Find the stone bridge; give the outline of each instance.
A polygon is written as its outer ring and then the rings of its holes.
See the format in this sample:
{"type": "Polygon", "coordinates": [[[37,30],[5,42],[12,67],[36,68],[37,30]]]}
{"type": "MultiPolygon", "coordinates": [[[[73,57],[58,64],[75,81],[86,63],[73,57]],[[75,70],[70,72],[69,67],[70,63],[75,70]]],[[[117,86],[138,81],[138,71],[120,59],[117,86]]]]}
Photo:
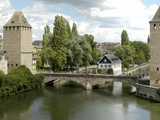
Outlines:
{"type": "Polygon", "coordinates": [[[84,88],[88,89],[92,89],[93,87],[98,85],[99,86],[104,87],[109,85],[114,81],[128,81],[130,84],[135,85],[137,82],[137,77],[129,76],[115,76],[107,75],[91,74],[69,74],[59,73],[55,73],[49,74],[45,73],[45,78],[44,83],[45,85],[49,85],[57,87],[59,87],[63,85],[69,81],[72,81],[82,85],[84,88]]]}

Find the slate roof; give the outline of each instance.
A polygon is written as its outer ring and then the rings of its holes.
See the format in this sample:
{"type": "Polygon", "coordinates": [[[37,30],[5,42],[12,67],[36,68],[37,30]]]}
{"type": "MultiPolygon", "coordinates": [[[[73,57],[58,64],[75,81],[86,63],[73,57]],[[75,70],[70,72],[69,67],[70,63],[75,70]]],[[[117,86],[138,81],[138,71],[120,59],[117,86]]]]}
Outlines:
{"type": "Polygon", "coordinates": [[[15,12],[11,18],[5,25],[4,27],[14,26],[18,26],[31,27],[31,25],[30,25],[25,17],[22,12],[15,12]]]}
{"type": "Polygon", "coordinates": [[[37,41],[33,41],[32,45],[38,48],[42,48],[43,47],[42,42],[42,40],[35,40],[37,41]]]}
{"type": "Polygon", "coordinates": [[[103,64],[108,63],[113,63],[111,64],[117,63],[121,63],[121,60],[116,56],[112,54],[106,54],[98,63],[98,64],[103,63],[103,64]],[[105,59],[107,60],[104,60],[105,59]]]}
{"type": "Polygon", "coordinates": [[[160,22],[160,5],[159,7],[151,22],[160,22]]]}

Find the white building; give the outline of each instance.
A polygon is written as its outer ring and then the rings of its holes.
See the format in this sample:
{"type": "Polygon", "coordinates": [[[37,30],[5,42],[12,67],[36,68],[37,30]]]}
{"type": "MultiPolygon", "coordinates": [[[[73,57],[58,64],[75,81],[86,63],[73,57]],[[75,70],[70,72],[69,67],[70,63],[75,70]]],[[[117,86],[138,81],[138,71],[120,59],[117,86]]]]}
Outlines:
{"type": "Polygon", "coordinates": [[[105,70],[107,70],[112,69],[113,71],[113,75],[121,75],[122,73],[122,63],[120,59],[114,55],[112,54],[107,54],[96,64],[98,65],[98,69],[105,70]]]}
{"type": "Polygon", "coordinates": [[[6,56],[6,52],[2,50],[0,52],[0,70],[4,72],[6,75],[8,72],[8,64],[6,56]]]}

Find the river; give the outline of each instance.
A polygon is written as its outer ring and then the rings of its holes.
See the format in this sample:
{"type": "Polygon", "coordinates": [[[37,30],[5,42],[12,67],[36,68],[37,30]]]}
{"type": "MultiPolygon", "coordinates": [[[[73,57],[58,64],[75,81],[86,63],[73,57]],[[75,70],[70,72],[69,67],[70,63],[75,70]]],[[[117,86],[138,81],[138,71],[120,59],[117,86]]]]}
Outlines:
{"type": "Polygon", "coordinates": [[[33,91],[25,93],[17,96],[5,98],[0,100],[0,120],[160,120],[160,103],[155,103],[137,98],[134,96],[129,94],[125,91],[118,87],[114,87],[113,89],[105,89],[90,91],[86,91],[79,88],[66,88],[56,89],[52,88],[39,91],[33,91]]]}

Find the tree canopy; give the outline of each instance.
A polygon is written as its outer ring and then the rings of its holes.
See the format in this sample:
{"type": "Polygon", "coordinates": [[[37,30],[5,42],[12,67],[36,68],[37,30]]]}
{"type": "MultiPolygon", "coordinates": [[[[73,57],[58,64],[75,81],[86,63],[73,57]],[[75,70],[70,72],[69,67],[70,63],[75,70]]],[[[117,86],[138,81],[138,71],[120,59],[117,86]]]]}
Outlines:
{"type": "Polygon", "coordinates": [[[123,30],[122,33],[121,37],[122,39],[122,43],[120,47],[119,47],[114,50],[115,55],[119,57],[122,61],[123,68],[127,68],[127,69],[131,66],[129,65],[133,65],[135,64],[140,65],[140,64],[148,62],[150,58],[150,50],[148,44],[145,43],[140,41],[132,41],[134,42],[129,41],[128,35],[126,30],[123,30]]]}
{"type": "Polygon", "coordinates": [[[77,26],[74,22],[71,29],[69,22],[62,16],[56,16],[55,18],[53,30],[51,33],[50,28],[47,24],[45,28],[44,27],[43,42],[43,46],[42,50],[39,54],[40,57],[37,62],[37,68],[40,69],[44,69],[46,64],[48,64],[51,68],[53,71],[70,70],[79,68],[79,66],[87,66],[91,64],[95,64],[100,57],[101,54],[100,54],[99,50],[96,49],[96,42],[94,41],[94,37],[95,36],[86,34],[84,35],[79,35],[77,28],[77,26]]]}
{"type": "Polygon", "coordinates": [[[121,36],[121,45],[128,45],[129,43],[129,39],[128,34],[126,30],[123,30],[121,36]]]}

